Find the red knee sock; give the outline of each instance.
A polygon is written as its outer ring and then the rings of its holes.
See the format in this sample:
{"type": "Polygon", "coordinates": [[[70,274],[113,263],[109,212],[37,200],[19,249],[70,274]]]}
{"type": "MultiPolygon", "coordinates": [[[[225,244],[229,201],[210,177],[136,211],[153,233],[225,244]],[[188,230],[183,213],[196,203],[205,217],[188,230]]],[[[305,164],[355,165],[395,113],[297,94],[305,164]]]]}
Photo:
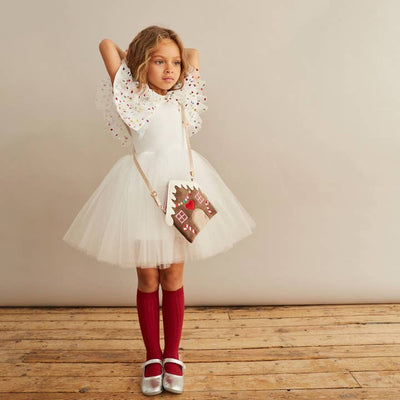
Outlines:
{"type": "MultiPolygon", "coordinates": [[[[146,361],[153,358],[162,359],[162,353],[160,345],[160,335],[159,328],[160,324],[159,319],[159,290],[149,293],[141,291],[137,288],[137,309],[140,326],[146,350],[146,361]]],[[[159,364],[151,364],[145,367],[145,376],[156,376],[162,374],[162,366],[159,364]]]]}
{"type": "MultiPolygon", "coordinates": [[[[164,340],[165,346],[163,356],[165,358],[170,357],[179,359],[179,354],[178,354],[184,315],[184,292],[183,287],[175,291],[169,291],[162,289],[163,296],[162,303],[163,322],[164,332],[164,340]]],[[[171,363],[165,363],[165,371],[169,373],[182,376],[182,367],[177,364],[171,363]]]]}

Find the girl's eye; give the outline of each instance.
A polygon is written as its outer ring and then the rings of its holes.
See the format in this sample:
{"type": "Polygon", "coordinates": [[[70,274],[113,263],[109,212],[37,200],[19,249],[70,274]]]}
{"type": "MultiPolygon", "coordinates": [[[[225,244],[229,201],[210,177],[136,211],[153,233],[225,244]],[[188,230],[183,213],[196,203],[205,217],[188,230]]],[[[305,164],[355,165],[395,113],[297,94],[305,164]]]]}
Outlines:
{"type": "MultiPolygon", "coordinates": [[[[163,60],[156,60],[155,62],[156,64],[161,63],[163,63],[163,60]]],[[[181,63],[181,61],[175,61],[176,66],[177,65],[180,65],[181,63]]]]}

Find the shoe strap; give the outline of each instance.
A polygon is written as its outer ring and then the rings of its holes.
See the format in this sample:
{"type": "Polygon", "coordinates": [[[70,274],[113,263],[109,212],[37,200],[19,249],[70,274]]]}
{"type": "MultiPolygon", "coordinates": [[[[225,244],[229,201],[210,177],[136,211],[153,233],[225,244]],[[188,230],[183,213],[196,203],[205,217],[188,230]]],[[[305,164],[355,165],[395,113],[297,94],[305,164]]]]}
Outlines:
{"type": "Polygon", "coordinates": [[[147,361],[143,363],[141,367],[144,368],[148,365],[151,364],[155,363],[159,363],[159,364],[163,365],[161,359],[151,359],[147,360],[147,361]]]}
{"type": "Polygon", "coordinates": [[[186,367],[184,363],[178,359],[172,358],[167,358],[163,359],[163,365],[164,367],[165,363],[170,362],[177,364],[183,367],[183,369],[186,369],[186,367]]]}

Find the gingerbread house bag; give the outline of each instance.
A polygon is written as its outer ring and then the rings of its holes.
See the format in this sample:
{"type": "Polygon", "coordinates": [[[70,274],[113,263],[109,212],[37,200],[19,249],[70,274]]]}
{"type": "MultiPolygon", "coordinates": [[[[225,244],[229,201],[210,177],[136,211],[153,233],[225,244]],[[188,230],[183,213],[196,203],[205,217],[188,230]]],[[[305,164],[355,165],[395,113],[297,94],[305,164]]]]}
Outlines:
{"type": "Polygon", "coordinates": [[[166,215],[165,218],[167,224],[171,226],[174,225],[191,244],[200,231],[206,224],[217,212],[217,211],[208,199],[206,195],[201,191],[199,185],[195,181],[170,180],[168,184],[167,196],[164,206],[166,215]]]}

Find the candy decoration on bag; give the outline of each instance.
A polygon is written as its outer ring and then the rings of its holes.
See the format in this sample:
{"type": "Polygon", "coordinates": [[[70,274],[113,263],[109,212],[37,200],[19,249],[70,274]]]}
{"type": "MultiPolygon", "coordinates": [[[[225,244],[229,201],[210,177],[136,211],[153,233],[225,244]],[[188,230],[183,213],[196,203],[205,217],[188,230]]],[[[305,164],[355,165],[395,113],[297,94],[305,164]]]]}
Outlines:
{"type": "Polygon", "coordinates": [[[207,200],[205,203],[207,211],[208,211],[208,213],[212,214],[213,212],[211,208],[212,207],[209,207],[210,202],[207,200]]]}
{"type": "Polygon", "coordinates": [[[184,223],[183,228],[184,231],[189,230],[192,232],[193,232],[194,235],[198,234],[197,233],[190,225],[186,224],[185,225],[184,223]]]}

